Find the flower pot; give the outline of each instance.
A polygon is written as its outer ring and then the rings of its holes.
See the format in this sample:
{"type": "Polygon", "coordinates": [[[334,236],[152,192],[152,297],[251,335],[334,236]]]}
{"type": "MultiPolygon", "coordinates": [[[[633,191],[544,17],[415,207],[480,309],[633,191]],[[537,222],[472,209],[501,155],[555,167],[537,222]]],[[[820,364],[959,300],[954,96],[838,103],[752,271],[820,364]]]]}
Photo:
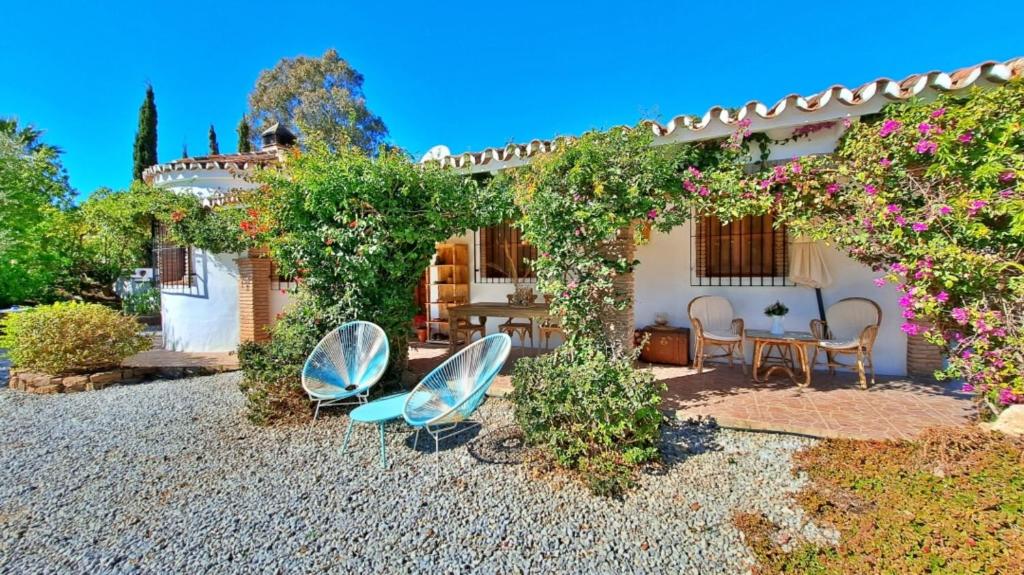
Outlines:
{"type": "Polygon", "coordinates": [[[772,316],[772,325],[770,331],[771,334],[776,335],[783,335],[785,332],[783,321],[784,316],[777,316],[772,316]]]}
{"type": "Polygon", "coordinates": [[[426,327],[421,327],[416,329],[417,337],[419,342],[423,343],[427,342],[428,336],[428,332],[426,327]]]}

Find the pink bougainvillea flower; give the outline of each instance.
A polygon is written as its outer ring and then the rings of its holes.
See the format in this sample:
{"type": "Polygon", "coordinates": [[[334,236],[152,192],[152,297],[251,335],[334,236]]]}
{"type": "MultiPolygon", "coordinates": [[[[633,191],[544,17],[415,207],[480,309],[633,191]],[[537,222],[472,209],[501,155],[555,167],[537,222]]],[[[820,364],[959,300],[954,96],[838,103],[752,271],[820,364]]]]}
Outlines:
{"type": "Polygon", "coordinates": [[[689,173],[694,176],[694,177],[699,179],[702,175],[702,173],[699,169],[694,166],[690,166],[688,169],[689,173]]]}
{"type": "Polygon", "coordinates": [[[864,189],[865,193],[870,196],[873,196],[877,194],[877,190],[875,186],[871,184],[865,184],[864,189]]]}
{"type": "Polygon", "coordinates": [[[884,122],[879,132],[879,136],[884,138],[899,130],[902,125],[899,121],[889,119],[884,122]]]}
{"type": "Polygon", "coordinates": [[[929,229],[929,225],[924,222],[916,222],[912,224],[912,230],[916,232],[924,232],[929,229]]]}
{"type": "Polygon", "coordinates": [[[901,263],[897,262],[890,265],[889,270],[894,273],[901,274],[906,273],[907,269],[906,266],[901,263]]]}
{"type": "Polygon", "coordinates": [[[976,215],[981,209],[988,205],[988,202],[984,200],[975,200],[971,202],[968,212],[969,215],[972,216],[976,215]]]}
{"type": "Polygon", "coordinates": [[[571,281],[567,286],[568,289],[575,289],[577,286],[578,285],[576,281],[571,281]]]}
{"type": "Polygon", "coordinates": [[[909,335],[914,336],[918,335],[921,331],[920,325],[910,322],[906,322],[901,325],[901,330],[905,333],[909,335]]]}
{"type": "Polygon", "coordinates": [[[882,158],[879,162],[881,166],[888,168],[892,163],[892,161],[888,158],[882,158]]]}
{"type": "Polygon", "coordinates": [[[658,211],[655,209],[650,209],[647,214],[647,218],[652,221],[656,219],[658,215],[658,211]]]}
{"type": "Polygon", "coordinates": [[[767,179],[765,179],[760,181],[760,185],[761,189],[769,189],[772,184],[771,180],[767,179]]]}
{"type": "Polygon", "coordinates": [[[999,393],[999,402],[1004,405],[1010,405],[1015,403],[1018,401],[1018,397],[1014,394],[1010,388],[1002,388],[999,393]]]}
{"type": "Polygon", "coordinates": [[[887,281],[884,277],[874,278],[873,282],[876,287],[883,287],[886,285],[887,281]]]}
{"type": "Polygon", "coordinates": [[[972,143],[973,139],[973,135],[972,131],[966,131],[958,136],[958,141],[964,144],[972,143]]]}
{"type": "Polygon", "coordinates": [[[934,120],[943,116],[945,112],[945,108],[939,108],[937,109],[931,113],[931,116],[934,120]]]}
{"type": "Polygon", "coordinates": [[[744,118],[738,122],[738,126],[741,128],[746,129],[746,128],[751,127],[750,126],[752,122],[750,118],[744,118]]]}
{"type": "Polygon", "coordinates": [[[937,148],[937,144],[934,142],[926,139],[922,139],[916,144],[915,149],[918,154],[922,154],[929,155],[934,153],[937,148]]]}
{"type": "Polygon", "coordinates": [[[944,216],[949,214],[953,211],[951,207],[947,205],[942,205],[944,206],[940,206],[939,210],[938,210],[940,214],[944,216]]]}
{"type": "Polygon", "coordinates": [[[1012,181],[1016,179],[1016,174],[1012,171],[1007,171],[1000,174],[999,181],[1004,183],[1012,181]]]}
{"type": "Polygon", "coordinates": [[[907,224],[907,220],[902,216],[895,216],[894,221],[900,226],[904,226],[907,224]]]}
{"type": "Polygon", "coordinates": [[[932,126],[926,122],[921,122],[918,127],[918,131],[924,136],[927,136],[931,130],[932,126]]]}
{"type": "Polygon", "coordinates": [[[894,204],[889,204],[887,207],[888,213],[893,214],[900,213],[902,209],[900,205],[894,204]]]}
{"type": "Polygon", "coordinates": [[[830,196],[836,194],[839,190],[839,185],[836,183],[832,183],[827,186],[826,191],[830,196]]]}
{"type": "Polygon", "coordinates": [[[710,189],[705,186],[701,186],[699,190],[698,191],[698,195],[703,196],[708,196],[710,192],[709,190],[710,189]]]}
{"type": "Polygon", "coordinates": [[[969,393],[974,392],[975,388],[972,384],[968,383],[964,383],[961,388],[962,392],[969,393]]]}
{"type": "Polygon", "coordinates": [[[852,120],[848,117],[847,117],[842,120],[842,124],[844,128],[849,128],[852,124],[852,120]]]}
{"type": "Polygon", "coordinates": [[[685,190],[692,193],[696,190],[696,185],[692,182],[688,180],[683,182],[683,186],[685,190]]]}
{"type": "Polygon", "coordinates": [[[949,299],[949,294],[945,291],[941,291],[936,294],[935,299],[941,303],[946,303],[949,299]]]}
{"type": "Polygon", "coordinates": [[[965,308],[954,308],[950,313],[951,317],[959,324],[964,326],[967,322],[969,317],[968,312],[965,308]]]}
{"type": "Polygon", "coordinates": [[[902,314],[903,318],[910,320],[915,319],[916,315],[914,311],[910,309],[906,309],[908,310],[904,310],[902,314]]]}
{"type": "Polygon", "coordinates": [[[1012,188],[1006,188],[1008,189],[1001,190],[999,193],[1001,198],[1007,199],[1012,197],[1014,194],[1014,192],[1012,188]]]}

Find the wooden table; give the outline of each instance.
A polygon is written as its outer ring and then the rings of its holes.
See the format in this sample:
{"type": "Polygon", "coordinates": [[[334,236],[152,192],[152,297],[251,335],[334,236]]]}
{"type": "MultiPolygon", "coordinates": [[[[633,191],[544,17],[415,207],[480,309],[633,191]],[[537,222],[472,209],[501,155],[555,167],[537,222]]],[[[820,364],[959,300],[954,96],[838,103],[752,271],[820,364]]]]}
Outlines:
{"type": "Polygon", "coordinates": [[[755,382],[764,383],[776,369],[786,373],[792,381],[801,387],[809,386],[811,382],[811,368],[808,361],[806,345],[815,345],[818,341],[810,332],[796,332],[788,331],[781,335],[772,334],[769,330],[753,330],[747,329],[744,336],[754,342],[752,377],[755,382]],[[800,377],[794,372],[795,367],[793,357],[794,350],[799,363],[800,377]],[[768,367],[763,377],[758,376],[762,366],[768,367]],[[772,355],[772,349],[777,351],[778,355],[772,355]]]}
{"type": "Polygon", "coordinates": [[[550,315],[549,305],[545,303],[536,303],[526,307],[513,306],[504,302],[479,302],[448,307],[449,321],[449,349],[454,352],[458,338],[458,319],[467,319],[476,316],[481,324],[485,324],[488,317],[542,319],[550,315]]]}

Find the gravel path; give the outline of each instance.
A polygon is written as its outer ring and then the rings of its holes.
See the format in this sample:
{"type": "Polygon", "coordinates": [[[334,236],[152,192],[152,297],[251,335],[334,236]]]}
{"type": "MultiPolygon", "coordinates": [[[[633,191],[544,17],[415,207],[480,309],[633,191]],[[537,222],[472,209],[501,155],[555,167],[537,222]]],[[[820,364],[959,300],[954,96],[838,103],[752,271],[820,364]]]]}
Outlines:
{"type": "Polygon", "coordinates": [[[244,421],[236,373],[57,396],[35,396],[0,388],[0,573],[304,572],[583,573],[744,573],[752,560],[730,518],[733,510],[763,511],[794,534],[823,537],[794,510],[786,495],[800,485],[789,473],[791,452],[813,442],[809,439],[681,425],[665,432],[666,473],[644,476],[642,488],[621,502],[592,497],[574,483],[530,480],[518,462],[522,455],[511,438],[509,404],[493,399],[484,406],[485,430],[441,447],[442,478],[434,480],[433,454],[411,449],[411,434],[396,426],[387,439],[393,467],[385,471],[377,467],[377,441],[372,427],[357,427],[348,456],[337,454],[347,419],[336,407],[307,440],[305,427],[258,429],[244,421]]]}

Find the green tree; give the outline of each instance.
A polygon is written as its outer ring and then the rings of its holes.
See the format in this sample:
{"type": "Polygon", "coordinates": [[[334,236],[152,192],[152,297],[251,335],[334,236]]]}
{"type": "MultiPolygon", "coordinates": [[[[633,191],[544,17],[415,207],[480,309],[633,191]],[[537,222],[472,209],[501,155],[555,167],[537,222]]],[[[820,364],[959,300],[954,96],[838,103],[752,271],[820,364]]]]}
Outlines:
{"type": "Polygon", "coordinates": [[[138,127],[135,138],[133,161],[133,180],[141,180],[143,171],[147,168],[158,163],[157,154],[157,112],[154,93],[152,86],[147,84],[146,95],[143,103],[140,107],[138,119],[138,127]]]}
{"type": "Polygon", "coordinates": [[[54,281],[62,274],[62,255],[51,240],[51,220],[64,208],[70,206],[73,193],[68,183],[66,172],[60,161],[61,150],[42,141],[40,131],[31,126],[19,128],[15,119],[0,119],[0,308],[12,304],[45,299],[51,294],[54,281]]]}
{"type": "Polygon", "coordinates": [[[253,148],[251,138],[251,130],[247,118],[243,115],[238,124],[236,129],[238,136],[238,142],[237,149],[238,153],[246,153],[251,152],[253,148]]]}
{"type": "Polygon", "coordinates": [[[265,128],[278,121],[307,140],[314,139],[324,142],[332,151],[353,147],[369,155],[375,155],[389,132],[382,120],[367,108],[363,88],[364,77],[337,54],[336,50],[328,49],[321,58],[300,57],[281,59],[273,69],[262,71],[249,98],[250,116],[258,127],[265,128]]]}
{"type": "Polygon", "coordinates": [[[216,155],[220,154],[218,141],[217,140],[217,135],[213,124],[211,124],[209,130],[209,153],[212,155],[216,155]]]}

